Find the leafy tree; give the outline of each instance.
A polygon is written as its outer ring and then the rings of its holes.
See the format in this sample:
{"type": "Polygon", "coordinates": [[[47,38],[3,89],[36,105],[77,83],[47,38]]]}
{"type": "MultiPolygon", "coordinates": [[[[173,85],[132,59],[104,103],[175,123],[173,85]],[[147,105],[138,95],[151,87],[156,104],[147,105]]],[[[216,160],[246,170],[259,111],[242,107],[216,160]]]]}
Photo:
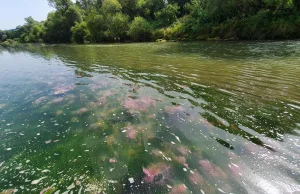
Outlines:
{"type": "Polygon", "coordinates": [[[102,7],[103,14],[114,14],[120,11],[121,11],[122,7],[120,3],[116,0],[103,0],[102,7]]]}
{"type": "Polygon", "coordinates": [[[123,40],[146,41],[150,40],[154,37],[158,38],[175,39],[187,38],[192,39],[204,39],[218,37],[228,39],[239,39],[290,38],[300,38],[300,0],[76,0],[76,4],[71,0],[48,0],[49,4],[57,10],[48,14],[47,20],[43,22],[36,21],[31,17],[25,18],[26,23],[10,31],[0,32],[0,41],[6,39],[16,39],[22,42],[28,42],[67,43],[71,41],[81,43],[87,40],[94,42],[112,41],[116,38],[123,40]]]}
{"type": "Polygon", "coordinates": [[[146,41],[151,39],[151,36],[152,28],[151,24],[142,17],[138,16],[139,17],[135,17],[131,24],[130,23],[129,33],[128,33],[133,40],[138,41],[146,41]]]}
{"type": "Polygon", "coordinates": [[[21,42],[31,42],[35,43],[42,42],[43,34],[43,29],[42,31],[43,25],[43,24],[35,20],[31,17],[26,17],[28,18],[25,18],[26,23],[22,26],[19,26],[14,30],[9,33],[9,38],[12,39],[19,38],[21,42]]]}
{"type": "Polygon", "coordinates": [[[6,33],[5,32],[5,31],[0,30],[0,42],[6,41],[5,40],[7,37],[6,33]]]}
{"type": "Polygon", "coordinates": [[[155,12],[157,12],[162,9],[166,6],[166,1],[164,0],[138,0],[137,2],[137,6],[138,14],[143,17],[147,19],[155,19],[155,12]]]}
{"type": "Polygon", "coordinates": [[[177,4],[179,7],[179,15],[182,16],[188,13],[186,9],[185,8],[186,5],[192,2],[190,1],[192,0],[168,0],[168,3],[171,4],[177,4]]]}
{"type": "Polygon", "coordinates": [[[56,10],[61,11],[65,11],[73,4],[71,0],[48,0],[50,6],[54,7],[56,10]]]}
{"type": "Polygon", "coordinates": [[[104,32],[107,31],[107,26],[105,21],[103,15],[98,14],[94,9],[86,18],[87,24],[87,26],[91,34],[91,41],[94,42],[100,42],[104,40],[105,36],[104,32]]]}
{"type": "Polygon", "coordinates": [[[59,43],[68,42],[70,38],[68,26],[64,23],[64,18],[61,13],[57,12],[52,12],[48,14],[48,17],[45,23],[45,41],[49,43],[59,43]]]}
{"type": "Polygon", "coordinates": [[[130,17],[130,19],[133,19],[136,14],[137,16],[137,1],[139,0],[119,0],[120,3],[122,7],[122,12],[130,17]]]}
{"type": "Polygon", "coordinates": [[[176,21],[177,17],[177,14],[179,14],[179,6],[176,4],[168,4],[166,7],[155,13],[155,16],[157,20],[161,22],[161,25],[167,26],[171,24],[176,21]]]}
{"type": "Polygon", "coordinates": [[[70,42],[71,40],[71,27],[75,25],[76,22],[81,22],[82,20],[80,9],[74,6],[70,6],[65,12],[60,12],[58,11],[48,14],[48,17],[45,23],[45,41],[53,43],[54,42],[63,43],[70,42]]]}
{"type": "Polygon", "coordinates": [[[84,43],[86,41],[90,41],[90,33],[88,29],[87,24],[86,22],[82,22],[80,23],[76,22],[75,24],[76,25],[71,28],[72,36],[72,41],[78,43],[84,43]]]}
{"type": "Polygon", "coordinates": [[[76,6],[73,6],[69,7],[63,15],[67,26],[70,27],[71,27],[77,22],[81,22],[82,20],[81,10],[77,7],[76,6]]]}
{"type": "Polygon", "coordinates": [[[120,12],[113,16],[110,24],[109,29],[113,38],[118,38],[125,39],[126,36],[129,29],[129,16],[126,15],[120,12]]]}
{"type": "Polygon", "coordinates": [[[298,0],[293,0],[293,3],[294,5],[298,12],[299,10],[300,12],[300,1],[298,0]]]}

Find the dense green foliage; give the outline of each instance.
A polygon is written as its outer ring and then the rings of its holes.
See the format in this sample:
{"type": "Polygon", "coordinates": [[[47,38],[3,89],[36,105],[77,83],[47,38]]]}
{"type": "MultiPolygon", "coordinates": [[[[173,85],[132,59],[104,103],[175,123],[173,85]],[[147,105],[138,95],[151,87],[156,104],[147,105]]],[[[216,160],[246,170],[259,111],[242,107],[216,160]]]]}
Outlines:
{"type": "Polygon", "coordinates": [[[75,4],[70,0],[48,0],[50,5],[54,7],[56,11],[49,13],[47,20],[43,22],[39,22],[30,17],[25,18],[26,23],[22,26],[18,26],[15,30],[7,31],[0,31],[0,41],[11,39],[20,42],[28,42],[37,43],[41,42],[52,43],[67,43],[72,41],[79,43],[89,42],[94,43],[109,41],[150,41],[158,39],[176,40],[231,39],[235,40],[240,39],[288,39],[300,37],[300,0],[171,0],[167,1],[163,0],[77,0],[75,4]]]}

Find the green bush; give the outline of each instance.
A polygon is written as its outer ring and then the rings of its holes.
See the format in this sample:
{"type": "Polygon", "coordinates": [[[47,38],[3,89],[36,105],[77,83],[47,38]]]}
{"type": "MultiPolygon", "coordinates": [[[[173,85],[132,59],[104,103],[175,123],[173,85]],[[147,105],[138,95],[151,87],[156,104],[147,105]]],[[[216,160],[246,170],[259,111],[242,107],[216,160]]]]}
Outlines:
{"type": "Polygon", "coordinates": [[[185,34],[185,30],[184,25],[181,21],[178,21],[174,23],[173,24],[171,27],[171,38],[174,39],[180,39],[184,38],[185,34]]]}
{"type": "Polygon", "coordinates": [[[75,24],[76,25],[71,28],[72,37],[72,41],[78,43],[84,43],[85,41],[89,41],[90,39],[90,33],[88,29],[87,24],[86,22],[82,22],[80,23],[76,22],[75,24]]]}
{"type": "Polygon", "coordinates": [[[153,39],[157,40],[160,39],[164,39],[165,38],[164,35],[164,29],[163,28],[161,29],[157,29],[153,31],[152,35],[153,39]]]}
{"type": "Polygon", "coordinates": [[[18,45],[18,42],[15,41],[11,39],[5,39],[7,40],[1,43],[0,44],[5,47],[15,46],[18,45]]]}
{"type": "Polygon", "coordinates": [[[90,42],[98,43],[105,41],[110,42],[116,40],[127,41],[148,41],[160,39],[163,40],[216,40],[220,39],[235,40],[289,39],[293,39],[300,38],[300,0],[197,0],[94,0],[77,0],[75,4],[70,0],[48,0],[56,10],[49,13],[47,19],[42,22],[37,21],[30,17],[25,18],[26,23],[10,31],[0,31],[0,42],[9,39],[14,39],[18,42],[25,43],[68,43],[71,41],[79,43],[90,42]]]}
{"type": "Polygon", "coordinates": [[[114,38],[119,38],[124,39],[126,36],[129,29],[129,16],[126,15],[121,13],[118,13],[111,17],[111,23],[109,24],[109,28],[111,35],[114,38]]]}
{"type": "Polygon", "coordinates": [[[6,42],[10,43],[8,44],[13,44],[14,42],[15,41],[11,39],[7,39],[6,42]]]}
{"type": "Polygon", "coordinates": [[[151,40],[152,38],[151,36],[152,32],[152,28],[151,24],[142,17],[138,16],[137,18],[136,16],[130,25],[129,31],[128,33],[131,38],[135,41],[144,41],[151,40]]]}
{"type": "Polygon", "coordinates": [[[17,42],[20,42],[20,38],[14,38],[13,40],[17,42]]]}
{"type": "Polygon", "coordinates": [[[181,19],[175,22],[170,26],[166,28],[164,28],[158,29],[153,32],[153,38],[158,39],[175,40],[181,40],[186,38],[186,32],[185,28],[184,21],[185,20],[181,19]]]}

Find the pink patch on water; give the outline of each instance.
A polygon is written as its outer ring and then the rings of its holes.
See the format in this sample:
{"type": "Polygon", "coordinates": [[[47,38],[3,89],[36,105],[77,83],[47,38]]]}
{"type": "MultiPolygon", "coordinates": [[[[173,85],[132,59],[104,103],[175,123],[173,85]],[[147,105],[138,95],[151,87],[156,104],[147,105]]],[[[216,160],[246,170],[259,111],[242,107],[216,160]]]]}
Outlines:
{"type": "Polygon", "coordinates": [[[236,154],[232,152],[228,152],[227,154],[230,159],[234,160],[238,160],[239,159],[237,155],[236,154]]]}
{"type": "Polygon", "coordinates": [[[180,194],[187,193],[187,187],[183,184],[179,184],[181,185],[178,185],[172,188],[172,190],[168,193],[171,194],[180,194]]]}
{"type": "Polygon", "coordinates": [[[130,125],[128,125],[124,128],[126,131],[126,135],[127,133],[128,138],[133,139],[135,139],[137,134],[138,130],[142,130],[138,127],[135,127],[135,126],[128,124],[130,125]]]}
{"type": "Polygon", "coordinates": [[[199,163],[201,167],[203,170],[204,171],[214,177],[216,177],[225,178],[226,176],[226,175],[222,169],[220,167],[216,166],[207,160],[201,160],[199,163]]]}
{"type": "Polygon", "coordinates": [[[166,166],[165,164],[159,163],[157,164],[152,165],[147,168],[143,168],[143,171],[145,175],[144,177],[144,181],[147,183],[152,183],[154,182],[160,184],[158,183],[163,183],[164,181],[170,177],[170,167],[166,166]]]}
{"type": "Polygon", "coordinates": [[[157,157],[162,155],[162,152],[158,150],[155,149],[151,151],[151,154],[155,156],[157,156],[157,157]]]}
{"type": "Polygon", "coordinates": [[[134,112],[144,112],[148,110],[151,106],[156,106],[156,101],[148,97],[141,97],[138,99],[134,99],[130,98],[126,99],[124,103],[124,107],[128,109],[129,111],[134,112]]]}
{"type": "Polygon", "coordinates": [[[44,142],[47,144],[48,144],[52,142],[52,140],[49,140],[44,142]]]}
{"type": "Polygon", "coordinates": [[[77,180],[76,183],[76,185],[81,185],[81,182],[77,180]]]}
{"type": "Polygon", "coordinates": [[[229,166],[230,169],[232,173],[236,176],[238,176],[242,175],[242,171],[240,167],[238,165],[231,163],[229,166]]]}
{"type": "Polygon", "coordinates": [[[95,102],[96,105],[104,105],[108,102],[107,101],[106,97],[102,97],[97,100],[95,102]]]}
{"type": "Polygon", "coordinates": [[[118,160],[111,158],[113,159],[109,159],[109,162],[112,163],[116,163],[117,161],[118,160]]]}
{"type": "Polygon", "coordinates": [[[46,187],[48,188],[44,188],[40,193],[40,194],[44,194],[44,193],[52,188],[53,187],[46,187]]]}
{"type": "Polygon", "coordinates": [[[146,183],[149,183],[154,181],[154,177],[161,171],[159,169],[149,168],[150,169],[143,168],[143,171],[145,175],[144,180],[146,183]]]}
{"type": "Polygon", "coordinates": [[[105,91],[101,96],[100,98],[93,102],[97,105],[103,105],[107,103],[107,99],[108,97],[113,95],[117,93],[115,92],[109,91],[105,91]]]}
{"type": "Polygon", "coordinates": [[[187,166],[186,162],[186,158],[182,156],[178,156],[180,157],[176,157],[175,160],[176,161],[180,164],[185,165],[186,164],[187,166]]]}
{"type": "Polygon", "coordinates": [[[48,97],[44,96],[42,97],[41,97],[35,100],[34,103],[35,104],[39,104],[43,102],[44,101],[46,101],[44,100],[48,97]]]}
{"type": "Polygon", "coordinates": [[[77,112],[76,110],[76,114],[81,115],[87,112],[89,110],[86,108],[83,108],[79,109],[77,112]]]}
{"type": "Polygon", "coordinates": [[[177,149],[180,153],[181,154],[185,156],[189,153],[189,150],[182,146],[178,147],[177,149]]]}
{"type": "Polygon", "coordinates": [[[127,132],[129,138],[131,139],[135,139],[136,137],[136,135],[137,131],[133,129],[129,129],[127,132]]]}
{"type": "Polygon", "coordinates": [[[62,86],[58,87],[54,87],[53,90],[54,90],[53,94],[58,95],[63,94],[73,89],[75,87],[71,86],[62,86]]]}
{"type": "Polygon", "coordinates": [[[201,184],[205,181],[204,180],[201,176],[197,171],[194,171],[194,172],[190,174],[189,179],[192,184],[198,184],[196,185],[201,184]]]}
{"type": "Polygon", "coordinates": [[[58,103],[64,100],[64,98],[56,98],[51,101],[54,103],[58,103]]]}
{"type": "Polygon", "coordinates": [[[168,106],[164,108],[165,111],[170,114],[181,113],[179,112],[184,112],[185,109],[183,107],[179,105],[180,106],[168,106]]]}
{"type": "Polygon", "coordinates": [[[109,90],[108,91],[104,91],[106,92],[102,95],[105,97],[108,97],[113,95],[117,93],[115,92],[113,92],[109,90]]]}

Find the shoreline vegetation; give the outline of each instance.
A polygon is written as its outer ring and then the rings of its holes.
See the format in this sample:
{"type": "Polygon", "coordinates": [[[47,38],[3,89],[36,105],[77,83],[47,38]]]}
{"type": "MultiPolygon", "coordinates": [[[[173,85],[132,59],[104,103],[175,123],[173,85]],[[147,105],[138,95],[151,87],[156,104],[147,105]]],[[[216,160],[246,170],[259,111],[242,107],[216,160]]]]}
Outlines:
{"type": "Polygon", "coordinates": [[[186,40],[173,40],[159,39],[151,41],[137,42],[132,41],[120,42],[105,42],[93,43],[89,42],[79,43],[74,42],[64,43],[23,43],[15,41],[10,39],[3,42],[0,42],[0,48],[9,48],[24,49],[39,48],[48,46],[71,45],[69,46],[75,45],[73,46],[88,45],[102,45],[125,44],[146,43],[160,43],[183,42],[187,43],[192,42],[239,42],[258,42],[256,43],[265,42],[272,42],[293,41],[300,41],[300,39],[282,39],[252,40],[237,40],[221,39],[218,37],[214,38],[209,38],[205,40],[192,40],[194,39],[186,40]]]}
{"type": "Polygon", "coordinates": [[[167,1],[161,0],[77,0],[75,4],[70,0],[48,0],[50,5],[55,8],[55,11],[49,13],[45,21],[39,22],[30,17],[25,18],[26,23],[22,26],[18,26],[12,30],[0,31],[0,44],[6,46],[13,46],[19,43],[45,43],[49,44],[70,43],[89,44],[123,42],[144,42],[191,41],[208,40],[212,41],[225,40],[275,40],[300,39],[300,2],[296,0],[248,0],[244,1],[236,0],[196,0],[171,0],[167,1]]]}

